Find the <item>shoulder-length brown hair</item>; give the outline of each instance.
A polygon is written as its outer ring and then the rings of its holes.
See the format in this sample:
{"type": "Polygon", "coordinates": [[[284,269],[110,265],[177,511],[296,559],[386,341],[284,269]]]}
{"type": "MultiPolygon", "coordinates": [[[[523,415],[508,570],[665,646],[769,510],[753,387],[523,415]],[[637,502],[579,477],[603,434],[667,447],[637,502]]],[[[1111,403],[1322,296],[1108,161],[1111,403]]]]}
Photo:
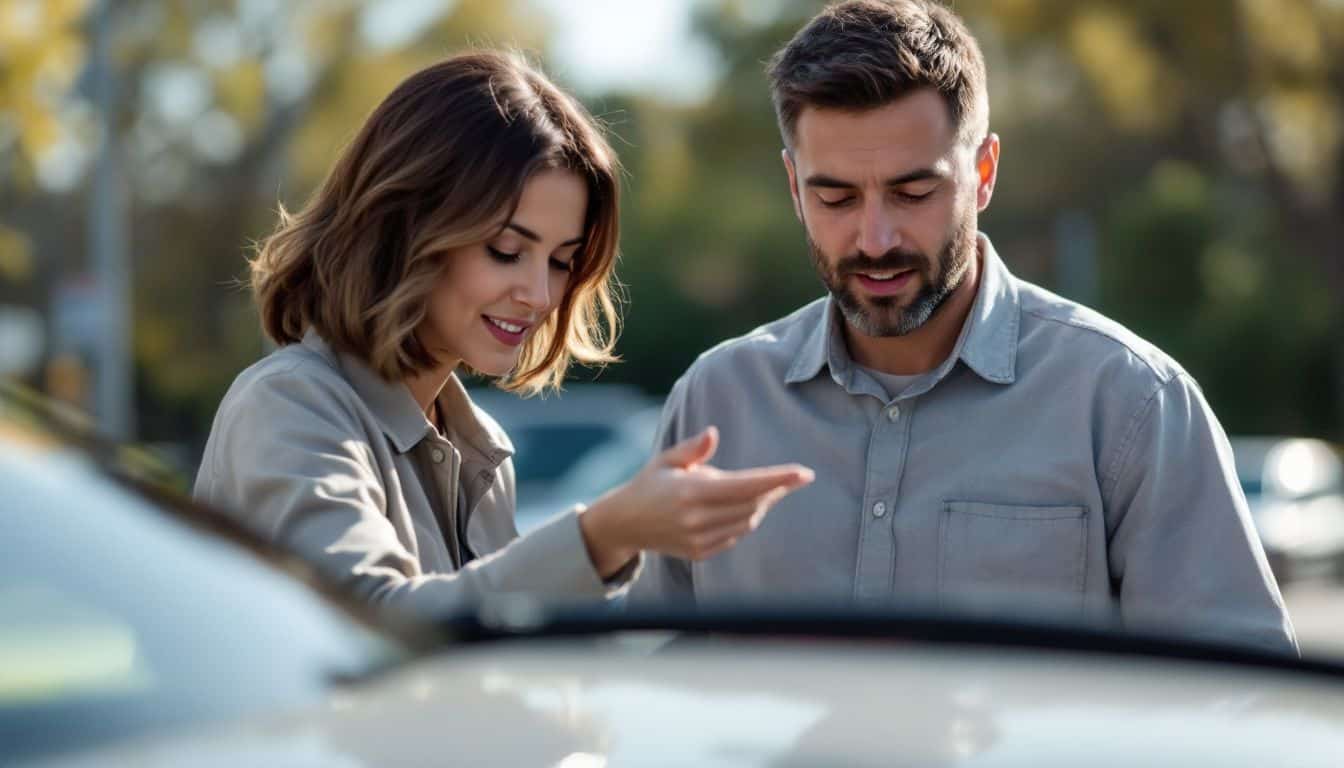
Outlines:
{"type": "Polygon", "coordinates": [[[515,53],[474,52],[454,56],[409,76],[373,111],[314,195],[296,215],[280,209],[280,222],[250,262],[251,280],[265,332],[279,345],[298,342],[310,326],[337,349],[361,358],[386,379],[395,381],[433,367],[436,362],[414,333],[426,315],[428,297],[450,250],[486,241],[500,231],[514,211],[529,176],[550,167],[573,170],[587,181],[588,195],[584,241],[575,258],[573,274],[558,307],[524,345],[516,369],[500,386],[529,394],[560,385],[571,361],[600,365],[616,359],[612,353],[619,320],[613,297],[618,240],[618,161],[589,112],[515,53]]]}

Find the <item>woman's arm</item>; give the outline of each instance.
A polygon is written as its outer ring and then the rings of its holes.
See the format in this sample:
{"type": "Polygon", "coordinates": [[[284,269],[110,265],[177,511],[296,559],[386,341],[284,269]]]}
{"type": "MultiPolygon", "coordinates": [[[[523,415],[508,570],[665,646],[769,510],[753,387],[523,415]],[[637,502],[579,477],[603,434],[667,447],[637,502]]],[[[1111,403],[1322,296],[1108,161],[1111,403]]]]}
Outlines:
{"type": "Polygon", "coordinates": [[[470,606],[492,594],[523,592],[550,598],[607,598],[619,590],[603,581],[591,561],[577,514],[563,515],[455,573],[423,573],[417,558],[400,540],[388,516],[389,506],[400,504],[385,486],[352,394],[320,372],[303,367],[266,374],[229,393],[216,422],[197,485],[197,496],[233,515],[258,534],[312,563],[322,575],[369,602],[433,616],[445,615],[470,606]]]}

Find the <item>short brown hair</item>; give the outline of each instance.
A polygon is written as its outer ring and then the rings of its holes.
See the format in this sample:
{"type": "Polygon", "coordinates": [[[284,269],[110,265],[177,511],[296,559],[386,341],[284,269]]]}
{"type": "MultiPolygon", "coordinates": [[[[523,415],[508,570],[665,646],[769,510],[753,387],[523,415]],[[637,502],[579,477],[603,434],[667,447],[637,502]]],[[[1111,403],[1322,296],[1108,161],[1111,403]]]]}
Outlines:
{"type": "Polygon", "coordinates": [[[524,345],[516,371],[500,386],[530,393],[559,385],[571,361],[594,364],[610,363],[619,319],[612,294],[618,242],[618,161],[592,116],[517,54],[483,51],[456,55],[411,75],[377,106],[314,195],[296,215],[280,209],[280,222],[250,262],[252,285],[266,333],[280,345],[297,342],[310,326],[336,348],[361,358],[387,380],[399,380],[437,364],[413,333],[426,315],[428,297],[450,250],[485,241],[499,232],[516,207],[526,181],[534,172],[555,167],[575,171],[587,182],[588,198],[583,245],[575,257],[573,274],[558,308],[524,345]]]}
{"type": "Polygon", "coordinates": [[[988,129],[988,106],[985,63],[977,42],[957,15],[933,0],[848,0],[828,6],[803,27],[769,62],[767,71],[779,126],[786,146],[793,147],[798,117],[805,106],[850,110],[878,108],[919,88],[932,87],[944,96],[958,140],[971,144],[984,137],[988,129]]]}

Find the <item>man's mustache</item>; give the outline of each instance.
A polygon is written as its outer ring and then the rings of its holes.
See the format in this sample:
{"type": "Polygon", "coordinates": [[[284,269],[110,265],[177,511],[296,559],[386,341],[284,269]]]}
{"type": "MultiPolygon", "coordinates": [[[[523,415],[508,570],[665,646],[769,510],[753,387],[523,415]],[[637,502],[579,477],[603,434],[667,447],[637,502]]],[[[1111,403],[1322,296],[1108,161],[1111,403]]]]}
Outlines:
{"type": "Polygon", "coordinates": [[[914,270],[919,271],[927,265],[928,261],[920,252],[893,249],[879,257],[873,257],[857,254],[842,258],[837,264],[835,272],[841,276],[860,272],[914,270]]]}

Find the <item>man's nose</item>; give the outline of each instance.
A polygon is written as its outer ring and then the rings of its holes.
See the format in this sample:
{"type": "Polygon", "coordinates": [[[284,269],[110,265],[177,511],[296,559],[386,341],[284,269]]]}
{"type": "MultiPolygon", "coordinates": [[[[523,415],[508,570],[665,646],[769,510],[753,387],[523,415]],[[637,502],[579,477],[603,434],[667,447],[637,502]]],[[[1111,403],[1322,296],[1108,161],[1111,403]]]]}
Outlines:
{"type": "Polygon", "coordinates": [[[880,257],[899,245],[900,240],[895,213],[881,200],[866,201],[862,211],[856,248],[859,252],[870,257],[880,257]]]}

